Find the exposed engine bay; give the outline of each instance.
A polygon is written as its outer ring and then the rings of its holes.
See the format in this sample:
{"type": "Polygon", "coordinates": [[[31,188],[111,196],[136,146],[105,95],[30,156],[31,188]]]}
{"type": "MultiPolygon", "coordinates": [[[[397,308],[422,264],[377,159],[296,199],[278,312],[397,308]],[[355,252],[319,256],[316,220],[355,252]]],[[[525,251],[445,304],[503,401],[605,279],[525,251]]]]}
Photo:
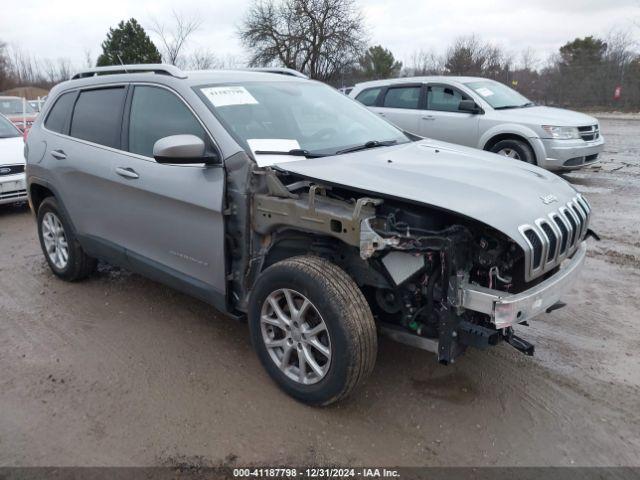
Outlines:
{"type": "Polygon", "coordinates": [[[323,185],[268,169],[260,172],[268,191],[254,194],[252,208],[252,232],[259,237],[254,244],[259,246],[252,261],[261,263],[259,270],[287,256],[310,253],[328,257],[347,271],[362,289],[382,331],[398,341],[436,352],[441,363],[450,363],[469,346],[484,348],[506,340],[524,353],[533,354],[533,346],[515,336],[512,327],[497,329],[489,315],[463,308],[458,298],[458,283],[463,282],[507,293],[516,293],[530,286],[524,283],[523,267],[524,255],[519,246],[504,235],[476,221],[447,212],[391,199],[371,197],[344,189],[323,185]]]}

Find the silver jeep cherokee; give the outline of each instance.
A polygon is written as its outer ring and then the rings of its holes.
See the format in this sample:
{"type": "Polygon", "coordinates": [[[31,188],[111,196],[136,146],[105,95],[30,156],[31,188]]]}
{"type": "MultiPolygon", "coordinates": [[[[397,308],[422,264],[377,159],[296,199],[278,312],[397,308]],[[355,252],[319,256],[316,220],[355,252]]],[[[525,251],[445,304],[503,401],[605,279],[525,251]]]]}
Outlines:
{"type": "Polygon", "coordinates": [[[233,316],[248,319],[252,342],[267,372],[288,394],[312,405],[326,405],[344,397],[369,375],[375,363],[378,331],[410,345],[433,351],[442,364],[452,363],[468,346],[483,348],[505,341],[529,355],[534,347],[514,334],[514,326],[560,306],[559,298],[572,285],[584,261],[591,210],[587,201],[562,179],[538,167],[469,148],[423,140],[399,130],[354,101],[323,84],[295,76],[251,71],[183,72],[169,65],[104,67],[84,72],[55,87],[26,144],[28,193],[46,260],[57,277],[71,281],[82,279],[95,269],[97,258],[119,265],[188,293],[233,316]]]}

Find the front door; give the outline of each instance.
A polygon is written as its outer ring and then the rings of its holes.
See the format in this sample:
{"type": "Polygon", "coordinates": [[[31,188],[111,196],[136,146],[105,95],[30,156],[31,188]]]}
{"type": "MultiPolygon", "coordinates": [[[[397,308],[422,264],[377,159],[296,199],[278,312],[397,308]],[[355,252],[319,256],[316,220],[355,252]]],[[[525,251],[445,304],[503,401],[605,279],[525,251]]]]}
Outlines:
{"type": "Polygon", "coordinates": [[[452,86],[444,84],[429,84],[426,90],[426,109],[421,112],[420,135],[430,138],[467,146],[476,147],[478,138],[479,115],[460,111],[458,107],[461,100],[471,98],[466,94],[452,86]]]}
{"type": "Polygon", "coordinates": [[[224,171],[222,166],[158,164],[153,158],[153,146],[157,140],[166,136],[181,134],[193,134],[203,139],[210,149],[214,143],[194,113],[178,95],[167,88],[149,85],[132,85],[127,98],[123,131],[123,152],[113,156],[111,164],[112,190],[111,205],[118,220],[118,228],[111,233],[113,241],[125,247],[128,260],[135,269],[214,303],[219,303],[225,292],[224,222],[223,217],[224,171]]]}

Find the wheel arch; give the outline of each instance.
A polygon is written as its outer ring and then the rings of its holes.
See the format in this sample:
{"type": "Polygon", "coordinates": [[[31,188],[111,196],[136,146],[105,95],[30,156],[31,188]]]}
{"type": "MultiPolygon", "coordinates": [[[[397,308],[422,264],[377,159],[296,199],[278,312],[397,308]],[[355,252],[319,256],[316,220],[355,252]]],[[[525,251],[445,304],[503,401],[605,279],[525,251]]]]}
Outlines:
{"type": "Polygon", "coordinates": [[[497,143],[503,140],[512,139],[523,142],[531,148],[538,165],[545,157],[544,149],[540,140],[532,130],[526,127],[519,125],[510,125],[510,128],[506,129],[503,127],[490,129],[481,136],[478,147],[485,151],[489,151],[497,143]]]}
{"type": "Polygon", "coordinates": [[[333,237],[306,232],[294,229],[287,229],[279,231],[273,238],[272,243],[265,253],[261,267],[254,280],[268,267],[280,261],[303,255],[313,255],[327,259],[347,272],[359,286],[372,285],[383,287],[388,286],[388,280],[379,272],[371,268],[367,262],[361,259],[358,249],[343,242],[333,237]]]}
{"type": "Polygon", "coordinates": [[[37,218],[38,209],[44,200],[49,197],[54,197],[62,214],[64,215],[74,234],[77,234],[77,229],[58,191],[47,181],[36,178],[29,178],[28,191],[29,203],[34,214],[37,218]]]}
{"type": "Polygon", "coordinates": [[[57,198],[53,191],[48,187],[39,183],[31,183],[29,190],[29,196],[31,207],[34,213],[37,214],[39,208],[43,201],[48,197],[52,196],[57,198]]]}
{"type": "Polygon", "coordinates": [[[316,255],[331,259],[335,262],[335,257],[340,257],[344,258],[349,253],[349,249],[357,250],[332,237],[315,233],[307,232],[293,228],[288,228],[277,231],[271,238],[271,244],[265,253],[261,271],[278,262],[293,257],[303,255],[316,255]]]}

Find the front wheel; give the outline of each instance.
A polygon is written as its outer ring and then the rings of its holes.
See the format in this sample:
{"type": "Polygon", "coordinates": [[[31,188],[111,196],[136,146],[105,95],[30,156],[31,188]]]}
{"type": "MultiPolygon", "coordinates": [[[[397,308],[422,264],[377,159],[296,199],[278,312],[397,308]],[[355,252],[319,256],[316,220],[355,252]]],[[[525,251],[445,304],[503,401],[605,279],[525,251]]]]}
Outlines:
{"type": "Polygon", "coordinates": [[[336,265],[322,258],[311,256],[300,256],[279,262],[265,270],[256,283],[250,298],[249,320],[252,342],[265,369],[280,387],[291,396],[307,404],[319,406],[328,405],[345,397],[367,378],[373,369],[377,352],[376,328],[371,311],[362,293],[352,279],[336,265]]]}
{"type": "Polygon", "coordinates": [[[491,149],[491,151],[500,155],[532,164],[536,164],[535,156],[533,151],[529,145],[522,141],[514,139],[507,139],[497,142],[491,149]]]}

